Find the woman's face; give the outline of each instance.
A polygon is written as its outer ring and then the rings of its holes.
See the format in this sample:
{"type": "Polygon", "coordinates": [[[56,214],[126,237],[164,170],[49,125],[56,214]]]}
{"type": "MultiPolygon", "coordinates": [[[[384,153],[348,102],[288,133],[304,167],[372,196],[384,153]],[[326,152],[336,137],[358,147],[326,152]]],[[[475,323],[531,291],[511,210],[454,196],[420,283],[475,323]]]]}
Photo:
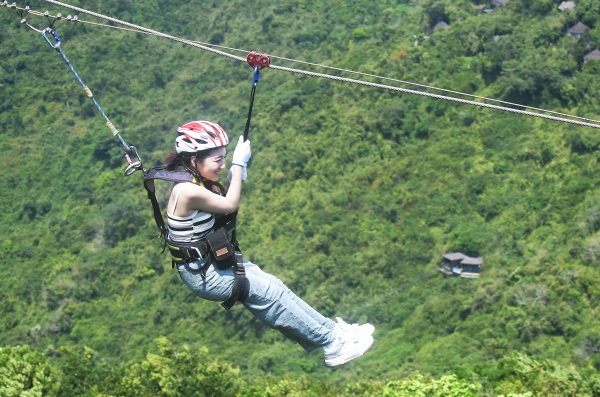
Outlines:
{"type": "Polygon", "coordinates": [[[195,162],[196,169],[200,174],[200,175],[214,182],[217,182],[221,172],[225,167],[226,147],[221,147],[214,150],[210,156],[202,160],[198,161],[194,158],[191,160],[195,162]]]}

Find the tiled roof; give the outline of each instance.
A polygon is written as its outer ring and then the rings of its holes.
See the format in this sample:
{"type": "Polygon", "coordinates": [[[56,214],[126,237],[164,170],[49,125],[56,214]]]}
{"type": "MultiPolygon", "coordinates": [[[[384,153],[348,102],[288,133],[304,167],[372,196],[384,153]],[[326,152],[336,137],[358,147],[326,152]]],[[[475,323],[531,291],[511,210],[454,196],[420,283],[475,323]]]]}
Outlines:
{"type": "Polygon", "coordinates": [[[472,265],[476,265],[481,266],[483,262],[483,258],[481,257],[474,258],[470,257],[465,257],[461,262],[461,264],[472,265]]]}
{"type": "Polygon", "coordinates": [[[451,261],[461,260],[465,258],[467,256],[459,252],[457,252],[455,253],[447,254],[443,255],[443,258],[445,258],[451,261]]]}
{"type": "Polygon", "coordinates": [[[558,10],[563,11],[567,9],[574,10],[576,5],[575,4],[573,1],[564,1],[558,6],[558,10]]]}
{"type": "Polygon", "coordinates": [[[587,26],[580,22],[577,23],[577,24],[567,30],[568,33],[577,34],[582,34],[587,28],[587,26]]]}
{"type": "Polygon", "coordinates": [[[600,50],[598,49],[596,49],[585,56],[584,55],[584,60],[595,60],[600,59],[600,50]]]}

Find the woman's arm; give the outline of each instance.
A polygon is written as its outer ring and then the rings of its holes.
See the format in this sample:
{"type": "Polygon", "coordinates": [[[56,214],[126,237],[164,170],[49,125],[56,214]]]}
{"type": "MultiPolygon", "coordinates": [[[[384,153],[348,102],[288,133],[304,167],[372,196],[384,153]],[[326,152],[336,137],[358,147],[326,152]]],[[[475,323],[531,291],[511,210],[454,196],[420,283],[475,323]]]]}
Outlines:
{"type": "Polygon", "coordinates": [[[182,187],[181,206],[181,212],[185,215],[189,214],[195,210],[199,210],[215,214],[228,214],[234,212],[237,208],[240,200],[242,180],[245,180],[245,173],[247,164],[251,156],[250,141],[244,141],[241,135],[233,154],[231,174],[231,178],[226,195],[221,196],[199,186],[192,184],[184,184],[187,186],[182,187]]]}
{"type": "Polygon", "coordinates": [[[226,196],[221,196],[210,191],[202,187],[195,185],[191,185],[183,192],[185,196],[179,199],[183,201],[181,204],[190,212],[197,209],[203,211],[215,214],[228,214],[234,212],[238,207],[241,194],[242,176],[243,167],[234,165],[232,167],[232,176],[226,196]]]}

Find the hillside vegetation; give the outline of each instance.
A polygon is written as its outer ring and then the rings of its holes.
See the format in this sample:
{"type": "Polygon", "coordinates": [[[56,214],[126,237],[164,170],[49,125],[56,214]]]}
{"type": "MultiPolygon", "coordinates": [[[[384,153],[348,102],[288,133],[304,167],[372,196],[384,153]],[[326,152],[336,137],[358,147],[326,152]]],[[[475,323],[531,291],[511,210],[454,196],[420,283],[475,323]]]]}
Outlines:
{"type": "MultiPolygon", "coordinates": [[[[0,345],[10,350],[24,344],[47,368],[61,368],[86,347],[109,369],[129,365],[129,375],[114,371],[120,382],[139,375],[149,354],[160,354],[152,342],[161,336],[194,352],[207,348],[211,356],[231,364],[247,383],[257,377],[306,376],[313,390],[359,382],[400,382],[431,375],[440,381],[446,375],[487,395],[535,392],[535,382],[503,377],[502,360],[544,364],[578,384],[567,395],[600,395],[593,386],[600,366],[600,237],[599,130],[268,69],[261,73],[250,132],[253,156],[240,207],[239,237],[245,257],[277,276],[324,315],[376,325],[375,345],[364,357],[333,371],[326,368],[319,352],[309,354],[258,322],[240,306],[226,313],[219,305],[196,298],[182,283],[162,249],[139,173],[124,178],[123,151],[64,63],[39,34],[28,30],[10,8],[0,11],[0,244],[0,345]],[[443,278],[437,269],[443,253],[458,251],[485,258],[480,279],[443,278]]],[[[180,37],[365,72],[592,118],[600,118],[600,61],[583,62],[583,57],[600,45],[600,2],[581,0],[573,11],[558,12],[556,0],[512,0],[486,14],[491,5],[486,1],[448,0],[385,1],[299,0],[267,2],[73,0],[69,3],[180,37]],[[578,41],[565,32],[580,20],[589,28],[578,41]],[[450,28],[431,30],[438,21],[446,21],[450,28]]],[[[233,139],[243,132],[253,71],[245,64],[188,46],[143,34],[59,21],[53,26],[63,40],[62,49],[127,142],[137,147],[146,165],[157,165],[172,148],[177,125],[203,118],[221,123],[233,139]]],[[[35,10],[73,13],[39,0],[28,3],[35,10]]],[[[170,187],[165,182],[158,193],[164,206],[170,187]]],[[[42,28],[45,19],[28,15],[27,21],[42,28]]],[[[273,64],[310,68],[274,58],[273,64]]],[[[84,14],[79,19],[102,22],[84,14]]]]}

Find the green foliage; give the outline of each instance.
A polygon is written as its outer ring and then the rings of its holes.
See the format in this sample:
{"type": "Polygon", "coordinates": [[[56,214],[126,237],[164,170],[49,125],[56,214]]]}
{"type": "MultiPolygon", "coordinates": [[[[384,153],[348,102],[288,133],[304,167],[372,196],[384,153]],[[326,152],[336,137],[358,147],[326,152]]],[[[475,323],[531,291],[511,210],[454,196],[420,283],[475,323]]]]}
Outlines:
{"type": "MultiPolygon", "coordinates": [[[[8,7],[0,11],[0,216],[0,345],[28,344],[41,351],[51,346],[67,346],[59,360],[81,370],[62,378],[61,393],[114,393],[113,384],[143,393],[179,393],[178,375],[167,368],[208,359],[212,373],[191,367],[180,387],[201,389],[209,376],[218,378],[235,370],[206,358],[202,346],[238,367],[241,380],[273,375],[269,390],[253,383],[243,390],[279,395],[294,389],[327,396],[328,388],[353,376],[372,379],[381,389],[393,378],[390,394],[421,381],[423,393],[435,394],[444,381],[458,389],[508,378],[504,394],[542,393],[544,381],[560,392],[598,395],[597,371],[600,367],[598,312],[600,264],[599,142],[596,130],[265,69],[257,93],[251,131],[253,157],[240,210],[240,238],[245,256],[278,277],[323,314],[376,324],[376,343],[365,356],[333,372],[324,367],[320,353],[307,355],[239,307],[225,314],[216,304],[199,300],[184,288],[160,245],[139,175],[124,179],[122,150],[60,58],[39,35],[26,29],[8,7]],[[457,250],[484,257],[483,272],[478,280],[444,279],[436,270],[442,254],[457,250]],[[464,378],[441,378],[456,369],[475,374],[481,364],[509,377],[463,383],[464,378]],[[166,347],[154,356],[145,354],[159,334],[188,347],[177,359],[166,347]],[[495,364],[512,350],[528,354],[517,359],[541,372],[540,378],[505,360],[499,370],[495,364]],[[136,389],[136,379],[144,379],[144,389],[136,389]],[[124,369],[116,363],[139,363],[124,369]],[[582,381],[569,367],[577,366],[582,381]]],[[[583,56],[599,45],[600,11],[597,0],[580,0],[574,12],[558,13],[556,2],[514,0],[486,15],[479,1],[317,1],[245,2],[80,0],[77,5],[182,37],[377,74],[594,118],[600,113],[600,62],[589,61],[582,69],[583,56]],[[565,29],[580,20],[593,29],[581,39],[571,39],[565,29]],[[429,32],[438,19],[448,21],[450,28],[429,32]]],[[[244,129],[252,71],[245,64],[142,34],[58,21],[54,26],[63,40],[62,49],[128,143],[137,146],[147,166],[157,164],[172,147],[173,130],[182,123],[196,118],[219,121],[234,138],[244,129]]],[[[164,184],[157,188],[163,208],[170,192],[164,184]]],[[[29,15],[27,21],[41,27],[46,20],[29,15]]],[[[32,0],[32,8],[44,11],[48,3],[32,0]]],[[[225,395],[239,387],[225,382],[225,395]]],[[[275,57],[275,64],[291,65],[275,57]]]]}
{"type": "Polygon", "coordinates": [[[506,379],[498,388],[502,393],[512,394],[531,392],[535,395],[545,395],[578,396],[583,394],[581,389],[583,384],[581,375],[574,370],[565,368],[558,365],[554,361],[546,360],[536,361],[520,353],[513,352],[506,358],[500,361],[499,365],[499,369],[507,374],[506,379]]]}
{"type": "Polygon", "coordinates": [[[148,353],[145,360],[138,362],[124,362],[115,366],[108,363],[90,348],[78,349],[60,348],[59,368],[54,367],[44,359],[43,355],[30,350],[28,346],[1,349],[0,383],[3,396],[110,396],[116,397],[141,396],[215,396],[268,397],[283,396],[306,397],[360,396],[365,397],[476,397],[482,395],[485,383],[488,394],[517,397],[544,395],[577,396],[596,396],[598,391],[598,377],[586,380],[575,370],[563,367],[550,360],[536,360],[520,353],[512,353],[498,362],[496,367],[477,371],[478,381],[466,380],[474,377],[475,373],[464,373],[462,378],[453,374],[436,378],[416,372],[399,379],[377,380],[348,380],[336,386],[317,381],[305,376],[299,378],[289,377],[265,376],[246,381],[239,378],[239,370],[208,355],[208,350],[203,347],[194,353],[185,345],[180,349],[175,349],[170,341],[163,337],[155,341],[159,351],[155,354],[148,353]]]}
{"type": "Polygon", "coordinates": [[[443,376],[437,380],[425,377],[418,374],[399,381],[391,381],[385,384],[381,390],[374,395],[389,397],[447,397],[454,396],[475,397],[479,396],[480,385],[474,384],[458,379],[453,375],[443,376]]]}
{"type": "Polygon", "coordinates": [[[234,370],[231,365],[222,363],[217,360],[208,358],[208,350],[204,348],[199,349],[198,352],[193,352],[185,345],[182,351],[176,352],[165,338],[161,338],[157,340],[159,348],[159,354],[148,354],[146,360],[140,364],[132,366],[122,381],[128,395],[135,396],[189,396],[193,395],[206,396],[234,396],[237,386],[238,370],[234,370]]]}
{"type": "Polygon", "coordinates": [[[52,396],[56,395],[58,375],[41,353],[31,350],[29,346],[18,346],[12,347],[9,346],[0,348],[0,395],[7,397],[31,397],[52,396]]]}
{"type": "Polygon", "coordinates": [[[62,355],[61,379],[60,388],[57,394],[59,396],[110,396],[115,394],[115,390],[118,386],[120,382],[120,370],[111,366],[103,360],[102,361],[92,349],[85,347],[80,352],[75,349],[63,347],[59,350],[62,355]]]}

